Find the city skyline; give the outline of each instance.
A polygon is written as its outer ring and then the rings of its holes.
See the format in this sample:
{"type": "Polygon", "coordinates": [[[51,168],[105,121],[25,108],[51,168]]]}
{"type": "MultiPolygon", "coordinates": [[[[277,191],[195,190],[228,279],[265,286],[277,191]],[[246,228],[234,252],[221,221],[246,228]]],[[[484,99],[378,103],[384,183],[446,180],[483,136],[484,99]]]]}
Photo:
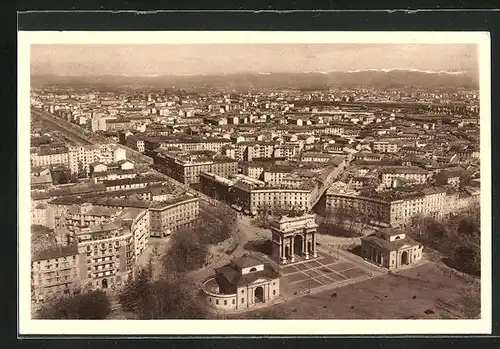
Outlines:
{"type": "Polygon", "coordinates": [[[336,71],[388,70],[398,69],[431,72],[443,72],[477,74],[478,62],[476,45],[468,44],[198,44],[180,45],[176,44],[160,45],[31,45],[31,75],[64,75],[71,76],[94,75],[151,76],[168,75],[205,75],[251,73],[302,73],[309,72],[326,73],[336,71]]]}

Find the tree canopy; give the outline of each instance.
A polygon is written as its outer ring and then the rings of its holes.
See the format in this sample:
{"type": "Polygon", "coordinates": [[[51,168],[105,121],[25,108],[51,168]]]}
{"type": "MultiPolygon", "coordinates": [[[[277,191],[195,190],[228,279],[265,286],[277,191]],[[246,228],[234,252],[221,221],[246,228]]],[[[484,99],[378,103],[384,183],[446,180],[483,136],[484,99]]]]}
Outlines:
{"type": "Polygon", "coordinates": [[[43,306],[38,312],[36,317],[40,319],[106,319],[110,312],[110,302],[106,293],[100,290],[96,290],[57,299],[43,306]]]}
{"type": "Polygon", "coordinates": [[[442,253],[447,264],[463,272],[476,276],[480,276],[480,207],[476,205],[463,212],[439,219],[428,216],[424,216],[414,217],[409,227],[407,227],[409,234],[415,239],[432,248],[437,250],[442,253]]]}

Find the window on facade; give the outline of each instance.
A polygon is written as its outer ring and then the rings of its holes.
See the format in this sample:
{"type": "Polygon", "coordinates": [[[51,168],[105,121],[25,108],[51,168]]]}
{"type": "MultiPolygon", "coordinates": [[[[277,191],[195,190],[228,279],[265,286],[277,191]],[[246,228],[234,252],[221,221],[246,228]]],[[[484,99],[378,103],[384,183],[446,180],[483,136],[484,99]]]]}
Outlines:
{"type": "Polygon", "coordinates": [[[241,302],[243,305],[244,301],[244,298],[241,298],[241,302]]]}
{"type": "Polygon", "coordinates": [[[215,302],[218,306],[219,303],[219,300],[217,299],[216,298],[215,302]]]}

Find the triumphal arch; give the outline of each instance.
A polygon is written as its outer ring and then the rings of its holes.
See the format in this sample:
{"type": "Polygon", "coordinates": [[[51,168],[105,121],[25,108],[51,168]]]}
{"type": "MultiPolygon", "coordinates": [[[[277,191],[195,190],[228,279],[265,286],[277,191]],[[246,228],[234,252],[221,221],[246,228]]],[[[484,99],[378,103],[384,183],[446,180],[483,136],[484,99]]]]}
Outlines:
{"type": "Polygon", "coordinates": [[[316,246],[316,239],[315,234],[317,230],[318,226],[315,221],[315,215],[307,214],[296,217],[289,217],[285,216],[274,220],[271,223],[273,250],[272,257],[277,263],[282,264],[294,263],[299,259],[309,259],[317,257],[316,246]]]}

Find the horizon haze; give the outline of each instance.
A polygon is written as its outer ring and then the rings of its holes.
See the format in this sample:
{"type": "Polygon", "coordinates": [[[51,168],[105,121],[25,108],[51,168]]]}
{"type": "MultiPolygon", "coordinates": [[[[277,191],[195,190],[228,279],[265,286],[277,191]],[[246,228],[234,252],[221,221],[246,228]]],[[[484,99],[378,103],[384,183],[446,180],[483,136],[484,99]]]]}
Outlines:
{"type": "Polygon", "coordinates": [[[82,44],[78,45],[31,45],[31,75],[84,76],[99,76],[103,75],[152,77],[163,76],[226,75],[230,74],[307,73],[318,73],[403,70],[430,73],[447,73],[477,75],[478,69],[478,61],[476,45],[468,44],[296,44],[199,44],[179,45],[175,44],[159,45],[105,45],[82,44]]]}

